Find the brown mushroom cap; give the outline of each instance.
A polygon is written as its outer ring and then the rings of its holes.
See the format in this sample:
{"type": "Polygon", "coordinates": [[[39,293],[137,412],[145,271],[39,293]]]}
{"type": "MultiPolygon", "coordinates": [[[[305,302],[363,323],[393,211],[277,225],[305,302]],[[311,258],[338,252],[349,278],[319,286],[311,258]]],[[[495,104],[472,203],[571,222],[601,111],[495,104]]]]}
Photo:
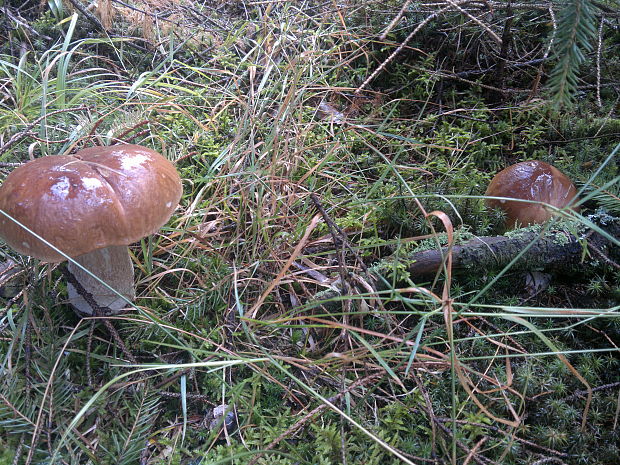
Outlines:
{"type": "MultiPolygon", "coordinates": [[[[569,207],[575,211],[579,211],[579,206],[569,206],[576,201],[577,190],[569,178],[556,168],[544,162],[535,160],[515,164],[499,172],[492,180],[485,194],[494,197],[505,197],[542,202],[558,208],[569,207]]],[[[526,225],[545,222],[553,216],[553,212],[543,205],[523,202],[493,199],[487,199],[486,204],[491,208],[499,208],[505,211],[507,217],[506,226],[511,228],[518,224],[526,225]]]]}
{"type": "MultiPolygon", "coordinates": [[[[174,166],[165,158],[151,149],[137,145],[117,145],[105,147],[93,147],[81,150],[71,156],[51,156],[40,158],[22,165],[9,174],[0,188],[0,209],[72,257],[114,245],[128,245],[158,230],[170,217],[177,205],[182,193],[181,180],[174,166]]],[[[66,259],[3,214],[0,218],[0,236],[17,252],[50,262],[60,262],[66,259]]]]}

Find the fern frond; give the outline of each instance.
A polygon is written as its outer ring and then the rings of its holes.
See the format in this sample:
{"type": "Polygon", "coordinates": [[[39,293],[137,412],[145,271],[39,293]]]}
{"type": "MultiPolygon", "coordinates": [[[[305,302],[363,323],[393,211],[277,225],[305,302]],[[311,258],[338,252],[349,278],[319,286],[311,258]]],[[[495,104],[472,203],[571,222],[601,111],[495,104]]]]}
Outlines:
{"type": "Polygon", "coordinates": [[[554,58],[558,60],[550,75],[549,86],[553,95],[553,101],[556,106],[568,105],[574,102],[579,80],[578,74],[579,68],[586,59],[585,54],[593,49],[592,42],[596,35],[595,16],[595,7],[592,0],[570,0],[561,12],[555,39],[555,49],[554,58]]]}

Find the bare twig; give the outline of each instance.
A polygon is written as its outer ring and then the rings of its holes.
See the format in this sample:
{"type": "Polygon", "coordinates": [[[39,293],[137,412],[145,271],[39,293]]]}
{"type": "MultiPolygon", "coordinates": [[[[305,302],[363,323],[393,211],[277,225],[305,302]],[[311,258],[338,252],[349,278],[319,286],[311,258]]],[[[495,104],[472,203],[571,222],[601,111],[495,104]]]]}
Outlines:
{"type": "Polygon", "coordinates": [[[346,264],[345,249],[348,245],[347,237],[345,233],[337,227],[325,210],[322,206],[316,194],[312,192],[311,198],[316,207],[319,211],[328,227],[337,252],[336,254],[338,262],[338,270],[345,295],[350,293],[349,273],[346,264]]]}
{"type": "MultiPolygon", "coordinates": [[[[14,168],[20,166],[24,164],[25,163],[18,163],[4,162],[0,162],[0,167],[14,168]]],[[[35,134],[31,132],[30,132],[30,134],[35,134]]]]}
{"type": "Polygon", "coordinates": [[[601,66],[602,44],[602,40],[604,20],[602,18],[599,23],[598,36],[598,40],[596,58],[596,94],[597,104],[599,108],[603,107],[600,90],[601,90],[601,66]]]}
{"type": "Polygon", "coordinates": [[[445,12],[450,10],[453,7],[449,6],[443,8],[436,12],[429,15],[414,29],[387,59],[383,61],[359,87],[355,92],[357,94],[361,93],[376,76],[383,71],[386,66],[393,61],[396,56],[400,53],[413,38],[424,26],[437,17],[445,12]]]}
{"type": "Polygon", "coordinates": [[[27,20],[24,19],[13,14],[10,8],[5,4],[4,12],[7,18],[11,20],[31,33],[48,41],[52,41],[52,38],[39,32],[34,28],[28,24],[27,20]]]}
{"type": "Polygon", "coordinates": [[[89,12],[83,4],[77,0],[69,0],[70,3],[90,22],[96,27],[99,31],[106,32],[105,28],[96,16],[89,12]]]}
{"type": "Polygon", "coordinates": [[[381,40],[385,40],[385,39],[389,33],[396,25],[400,20],[405,13],[406,9],[410,6],[411,0],[406,0],[398,13],[392,20],[388,26],[386,27],[384,31],[379,37],[381,40]]]}
{"type": "Polygon", "coordinates": [[[505,21],[504,26],[501,43],[501,47],[499,55],[499,60],[495,74],[496,78],[496,82],[498,82],[500,87],[504,87],[504,73],[506,68],[508,53],[512,35],[511,30],[514,16],[510,7],[511,1],[508,2],[509,7],[507,11],[507,17],[505,21]]]}
{"type": "Polygon", "coordinates": [[[335,241],[334,245],[338,247],[338,237],[343,246],[347,248],[352,252],[360,266],[365,271],[363,272],[368,273],[368,269],[362,259],[354,248],[349,243],[346,233],[336,224],[332,220],[323,207],[318,197],[315,193],[311,193],[311,199],[323,217],[330,230],[335,241]]]}
{"type": "MultiPolygon", "coordinates": [[[[380,64],[373,72],[358,88],[354,93],[358,94],[367,87],[370,82],[381,72],[384,70],[387,65],[393,61],[396,56],[400,53],[419,31],[431,21],[446,12],[456,8],[468,15],[470,14],[461,9],[460,5],[471,2],[468,0],[463,0],[457,1],[453,0],[449,0],[449,5],[430,14],[422,21],[418,25],[404,40],[389,57],[380,64]]],[[[490,34],[501,44],[501,39],[494,33],[490,34]]],[[[485,31],[489,28],[485,27],[485,31]]],[[[476,17],[476,22],[479,22],[476,17]]]]}
{"type": "Polygon", "coordinates": [[[14,458],[12,464],[12,465],[16,465],[20,462],[21,454],[24,444],[24,435],[23,433],[20,437],[19,443],[14,453],[14,458]]]}
{"type": "MultiPolygon", "coordinates": [[[[592,392],[594,392],[611,389],[620,387],[620,382],[610,383],[592,388],[592,392]]],[[[578,390],[569,396],[568,396],[563,399],[565,401],[570,401],[588,395],[588,391],[584,390],[578,390]]]]}
{"type": "Polygon", "coordinates": [[[558,465],[567,465],[566,463],[554,457],[545,457],[541,459],[531,463],[533,464],[531,465],[543,465],[552,463],[558,465]]]}
{"type": "Polygon", "coordinates": [[[453,0],[445,0],[449,3],[456,9],[463,14],[471,19],[477,24],[481,27],[491,36],[494,41],[500,45],[502,44],[502,39],[486,24],[466,10],[461,7],[458,3],[453,0]]]}

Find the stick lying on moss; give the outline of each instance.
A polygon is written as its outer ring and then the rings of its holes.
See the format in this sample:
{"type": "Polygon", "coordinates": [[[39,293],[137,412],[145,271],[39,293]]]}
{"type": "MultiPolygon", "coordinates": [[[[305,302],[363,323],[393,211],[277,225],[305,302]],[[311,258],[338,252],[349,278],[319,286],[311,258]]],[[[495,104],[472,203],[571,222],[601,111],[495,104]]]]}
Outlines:
{"type": "MultiPolygon", "coordinates": [[[[482,275],[491,270],[500,270],[513,262],[510,269],[532,270],[537,269],[558,271],[605,265],[620,269],[620,219],[606,215],[601,215],[591,220],[604,234],[578,223],[560,223],[557,228],[547,231],[541,226],[535,226],[513,231],[504,236],[475,237],[452,247],[452,271],[456,273],[465,271],[482,275]]],[[[431,279],[441,268],[447,253],[447,247],[438,249],[419,250],[384,259],[368,269],[368,273],[375,282],[376,291],[387,289],[391,283],[405,281],[407,277],[414,282],[431,279]]],[[[340,282],[336,281],[327,290],[317,293],[312,301],[324,305],[327,301],[343,294],[340,282]]]]}
{"type": "MultiPolygon", "coordinates": [[[[478,270],[482,273],[487,270],[498,270],[516,260],[512,265],[512,269],[560,269],[565,270],[588,263],[593,266],[602,261],[618,268],[617,259],[620,254],[620,248],[606,236],[591,229],[571,224],[558,229],[545,231],[539,227],[530,228],[514,231],[505,236],[478,237],[452,247],[452,270],[478,270]]],[[[412,278],[434,274],[440,269],[447,252],[447,248],[415,252],[399,260],[405,267],[412,278]]],[[[620,220],[614,218],[600,228],[610,236],[616,238],[620,236],[620,220]]],[[[373,267],[381,274],[381,270],[390,265],[388,260],[373,267]]]]}

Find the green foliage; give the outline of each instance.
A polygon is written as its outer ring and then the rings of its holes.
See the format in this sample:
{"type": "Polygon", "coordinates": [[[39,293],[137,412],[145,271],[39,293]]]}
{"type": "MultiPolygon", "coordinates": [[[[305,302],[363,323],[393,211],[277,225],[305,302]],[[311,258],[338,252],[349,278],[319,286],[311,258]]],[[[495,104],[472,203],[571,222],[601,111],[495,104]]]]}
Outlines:
{"type": "Polygon", "coordinates": [[[14,453],[11,451],[12,447],[2,441],[0,441],[0,465],[11,465],[15,462],[13,462],[14,457],[14,453]]]}
{"type": "Polygon", "coordinates": [[[138,393],[134,398],[121,399],[116,408],[122,411],[126,409],[126,413],[116,418],[109,426],[107,435],[102,435],[102,441],[110,446],[99,455],[102,464],[111,465],[126,465],[135,464],[139,459],[151,432],[152,426],[159,412],[161,400],[156,396],[150,396],[147,392],[138,393]]]}
{"type": "Polygon", "coordinates": [[[550,75],[549,84],[550,89],[553,94],[556,105],[568,105],[574,102],[579,80],[578,76],[579,68],[586,60],[585,54],[591,51],[593,47],[592,42],[596,35],[595,16],[595,4],[590,0],[569,0],[560,13],[556,35],[554,39],[554,56],[557,62],[550,75]]]}

